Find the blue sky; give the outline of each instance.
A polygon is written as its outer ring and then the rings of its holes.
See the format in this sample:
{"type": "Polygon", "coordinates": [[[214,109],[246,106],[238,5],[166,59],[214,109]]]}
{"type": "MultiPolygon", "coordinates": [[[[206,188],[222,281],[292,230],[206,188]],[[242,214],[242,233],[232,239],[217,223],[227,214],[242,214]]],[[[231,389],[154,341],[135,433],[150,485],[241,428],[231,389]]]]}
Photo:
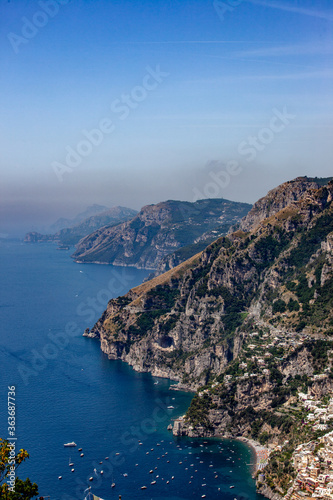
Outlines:
{"type": "Polygon", "coordinates": [[[215,1],[199,0],[114,0],[106,1],[44,0],[38,1],[2,0],[0,4],[1,70],[0,108],[2,112],[1,129],[1,232],[5,234],[35,228],[51,223],[60,216],[73,216],[89,204],[122,205],[138,209],[143,205],[169,199],[193,200],[207,196],[253,202],[281,182],[302,175],[332,176],[333,45],[332,40],[333,7],[329,0],[225,0],[215,1]]]}

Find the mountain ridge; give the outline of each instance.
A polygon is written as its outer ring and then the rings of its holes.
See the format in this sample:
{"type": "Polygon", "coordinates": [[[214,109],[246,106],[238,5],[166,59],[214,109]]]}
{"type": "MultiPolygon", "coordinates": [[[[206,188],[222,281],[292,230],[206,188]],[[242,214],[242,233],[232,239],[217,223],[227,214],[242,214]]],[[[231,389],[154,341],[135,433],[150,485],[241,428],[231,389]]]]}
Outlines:
{"type": "MultiPolygon", "coordinates": [[[[200,345],[213,338],[217,341],[221,324],[223,342],[232,338],[234,332],[241,324],[242,314],[261,315],[261,304],[253,301],[256,293],[262,298],[266,293],[266,298],[273,294],[275,303],[285,296],[296,302],[297,297],[290,292],[283,291],[279,299],[270,288],[277,282],[276,266],[270,264],[270,259],[274,260],[290,245],[297,244],[298,235],[309,223],[309,219],[324,208],[324,200],[315,196],[329,188],[312,189],[311,186],[294,205],[288,205],[278,212],[262,222],[253,232],[248,234],[240,230],[217,240],[196,256],[200,262],[196,267],[188,269],[188,260],[174,269],[175,275],[172,271],[161,276],[153,293],[137,297],[141,287],[129,292],[122,300],[127,302],[123,310],[124,318],[116,317],[117,325],[113,325],[119,336],[115,342],[109,341],[107,329],[99,323],[90,331],[92,336],[102,334],[102,347],[112,357],[120,357],[134,365],[139,364],[138,369],[161,373],[161,364],[166,376],[181,381],[183,366],[173,372],[172,365],[168,360],[168,352],[158,348],[160,332],[165,331],[164,322],[170,322],[163,342],[172,342],[170,352],[186,348],[183,357],[188,363],[187,372],[190,372],[191,347],[200,351],[200,345]],[[147,338],[151,335],[150,342],[155,344],[156,364],[148,360],[145,351],[147,338]],[[185,339],[192,330],[196,330],[197,341],[192,344],[185,339]],[[179,282],[177,274],[184,268],[188,270],[183,283],[179,282]],[[143,346],[141,356],[134,353],[141,341],[143,346]],[[139,308],[131,309],[131,303],[134,297],[135,302],[141,304],[139,308]],[[297,227],[297,238],[292,242],[295,229],[297,227]],[[170,328],[176,331],[169,337],[170,328]],[[143,333],[146,326],[149,335],[143,333]],[[174,315],[173,322],[168,321],[174,315]],[[133,349],[133,360],[130,353],[133,349]],[[174,300],[169,299],[174,294],[174,300]],[[183,345],[182,338],[186,340],[183,345]],[[209,327],[209,323],[215,327],[209,327]]],[[[273,303],[267,303],[263,312],[275,323],[279,317],[272,313],[273,303]]],[[[304,316],[302,311],[297,313],[298,329],[304,316]]],[[[111,309],[107,314],[112,318],[114,306],[118,299],[113,299],[111,309]]],[[[197,352],[198,359],[209,352],[208,347],[203,353],[197,352]]],[[[196,387],[205,381],[197,375],[196,387]]],[[[274,309],[288,307],[278,302],[274,309]]],[[[296,323],[296,319],[290,318],[290,323],[296,323]]],[[[211,367],[209,362],[202,370],[211,367]]],[[[192,354],[194,361],[196,356],[192,354]]],[[[237,343],[237,332],[235,338],[237,343]]]]}
{"type": "MultiPolygon", "coordinates": [[[[129,291],[125,296],[110,300],[104,313],[91,330],[87,329],[84,335],[98,339],[102,350],[111,359],[121,359],[137,370],[179,381],[177,388],[197,391],[187,413],[174,422],[173,433],[178,436],[221,436],[229,438],[255,439],[274,450],[257,479],[258,491],[270,498],[278,498],[290,491],[290,484],[295,481],[296,473],[290,461],[298,445],[313,439],[318,447],[322,435],[333,428],[333,423],[317,429],[304,424],[304,410],[298,400],[304,392],[311,398],[322,400],[323,405],[333,389],[333,182],[312,182],[298,178],[287,183],[287,191],[292,193],[292,199],[286,193],[286,182],[276,189],[267,217],[259,221],[251,213],[245,221],[247,231],[240,229],[218,239],[190,259],[165,273],[129,291]]],[[[270,194],[259,203],[263,212],[272,199],[270,194]]]]}
{"type": "Polygon", "coordinates": [[[89,206],[82,212],[81,212],[71,219],[65,218],[60,218],[54,223],[50,227],[48,233],[53,234],[60,231],[62,229],[69,228],[80,223],[84,220],[88,218],[98,214],[109,210],[109,207],[102,205],[94,204],[89,206]]]}
{"type": "Polygon", "coordinates": [[[200,200],[194,203],[170,200],[153,205],[145,205],[133,219],[117,227],[101,229],[82,239],[72,257],[78,262],[94,262],[118,265],[126,265],[155,270],[158,268],[160,261],[168,255],[179,249],[198,242],[203,238],[207,241],[207,244],[219,235],[227,232],[230,226],[236,222],[250,210],[251,205],[222,199],[210,199],[206,200],[200,200]]]}
{"type": "MultiPolygon", "coordinates": [[[[24,241],[29,243],[46,242],[54,241],[62,245],[75,245],[83,238],[95,230],[105,226],[113,226],[130,219],[137,214],[137,211],[126,207],[117,206],[90,216],[73,225],[61,229],[54,234],[43,234],[36,232],[30,232],[25,235],[24,241]]],[[[76,217],[80,220],[85,212],[76,217]]],[[[93,207],[100,207],[96,205],[93,207]]]]}

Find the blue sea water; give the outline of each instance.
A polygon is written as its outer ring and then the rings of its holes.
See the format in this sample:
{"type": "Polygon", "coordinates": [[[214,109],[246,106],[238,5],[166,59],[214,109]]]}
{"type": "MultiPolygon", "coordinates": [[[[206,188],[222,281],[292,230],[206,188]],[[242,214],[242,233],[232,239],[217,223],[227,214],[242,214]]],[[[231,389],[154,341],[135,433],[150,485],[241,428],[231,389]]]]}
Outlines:
{"type": "Polygon", "coordinates": [[[148,271],[122,267],[76,264],[70,258],[70,251],[60,251],[50,244],[29,245],[7,240],[0,245],[1,280],[0,311],[0,370],[1,382],[0,437],[7,438],[7,400],[8,386],[15,386],[16,410],[16,449],[25,448],[31,457],[17,469],[17,474],[21,479],[28,477],[39,485],[39,495],[50,496],[51,500],[82,500],[85,495],[84,491],[90,486],[92,492],[106,500],[122,496],[122,500],[137,499],[183,500],[195,498],[259,500],[251,474],[254,457],[252,451],[242,443],[230,440],[174,438],[167,428],[172,419],[185,413],[193,394],[169,390],[171,381],[136,372],[122,362],[109,360],[100,350],[98,341],[82,337],[84,329],[92,326],[104,310],[109,299],[121,295],[142,282],[148,271]],[[77,442],[77,448],[64,448],[64,442],[77,442]],[[79,446],[84,456],[80,456],[79,446]]]}

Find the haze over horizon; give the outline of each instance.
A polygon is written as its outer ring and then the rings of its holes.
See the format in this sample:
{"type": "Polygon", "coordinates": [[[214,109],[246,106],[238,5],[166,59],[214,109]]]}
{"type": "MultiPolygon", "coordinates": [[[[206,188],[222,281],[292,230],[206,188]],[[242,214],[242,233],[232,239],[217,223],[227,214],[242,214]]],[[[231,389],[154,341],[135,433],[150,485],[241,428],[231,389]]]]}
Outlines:
{"type": "Polygon", "coordinates": [[[2,112],[1,147],[0,233],[16,235],[52,223],[60,217],[72,217],[93,203],[109,206],[121,205],[139,210],[144,205],[171,199],[194,201],[199,198],[216,197],[252,203],[282,182],[302,175],[327,177],[332,175],[332,32],[333,8],[329,0],[294,2],[290,0],[244,0],[234,1],[174,0],[168,3],[161,0],[102,0],[98,1],[42,0],[35,2],[18,0],[1,3],[1,40],[2,78],[0,83],[2,112]]]}

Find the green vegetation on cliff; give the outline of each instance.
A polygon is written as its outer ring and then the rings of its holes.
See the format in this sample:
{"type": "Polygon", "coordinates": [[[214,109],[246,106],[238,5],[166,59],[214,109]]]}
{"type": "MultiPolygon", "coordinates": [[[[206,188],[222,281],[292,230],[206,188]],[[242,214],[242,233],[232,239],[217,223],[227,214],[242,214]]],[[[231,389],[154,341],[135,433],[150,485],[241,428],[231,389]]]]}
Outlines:
{"type": "Polygon", "coordinates": [[[252,205],[220,199],[207,199],[192,203],[172,200],[143,207],[137,216],[127,223],[112,228],[106,227],[89,235],[80,242],[73,256],[76,261],[85,262],[98,262],[132,266],[150,269],[157,269],[163,260],[165,261],[162,267],[166,270],[177,265],[204,248],[207,244],[228,231],[231,225],[240,220],[250,209],[252,205]]]}
{"type": "Polygon", "coordinates": [[[273,473],[268,472],[269,481],[284,490],[290,478],[291,470],[285,440],[293,446],[306,435],[317,435],[310,423],[304,422],[305,412],[297,397],[302,392],[321,397],[333,390],[333,307],[333,269],[333,182],[323,186],[299,178],[276,189],[258,203],[241,224],[246,230],[240,229],[211,243],[204,251],[175,268],[129,292],[126,299],[112,299],[104,315],[91,331],[91,336],[98,336],[111,357],[124,359],[137,369],[161,374],[180,381],[197,392],[183,422],[183,431],[192,435],[223,435],[252,437],[261,443],[282,447],[284,454],[275,456],[282,479],[279,483],[273,473]]]}

